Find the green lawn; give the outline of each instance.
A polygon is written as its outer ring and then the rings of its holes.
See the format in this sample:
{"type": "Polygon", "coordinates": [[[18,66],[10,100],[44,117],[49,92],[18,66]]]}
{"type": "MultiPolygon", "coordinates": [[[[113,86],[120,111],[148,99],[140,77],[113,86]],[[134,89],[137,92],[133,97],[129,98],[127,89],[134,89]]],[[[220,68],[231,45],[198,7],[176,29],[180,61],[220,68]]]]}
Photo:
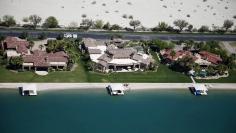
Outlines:
{"type": "MultiPolygon", "coordinates": [[[[89,72],[85,69],[82,61],[78,61],[78,67],[73,71],[72,72],[68,71],[64,71],[50,72],[48,75],[44,76],[39,76],[32,72],[27,71],[25,72],[12,72],[1,66],[0,67],[0,82],[71,82],[69,83],[78,82],[122,82],[153,83],[178,83],[176,82],[183,83],[188,83],[192,82],[190,78],[187,76],[181,73],[170,70],[167,66],[161,64],[157,65],[159,66],[156,72],[148,72],[116,73],[105,74],[94,72],[89,72]]],[[[230,76],[226,78],[222,78],[217,80],[195,80],[198,82],[215,82],[224,83],[228,82],[229,83],[236,83],[236,70],[232,71],[230,71],[230,76]]],[[[156,54],[152,52],[153,57],[157,60],[157,58],[156,54]]]]}
{"type": "Polygon", "coordinates": [[[173,72],[163,65],[160,65],[157,71],[158,72],[146,72],[124,73],[118,73],[104,74],[92,72],[89,72],[85,71],[85,70],[81,64],[79,64],[75,71],[71,72],[51,72],[46,76],[39,76],[35,74],[32,72],[12,72],[2,67],[0,67],[0,82],[191,82],[190,78],[181,73],[173,72]]]}
{"type": "MultiPolygon", "coordinates": [[[[156,72],[144,72],[122,73],[118,73],[104,74],[92,72],[88,72],[84,70],[83,66],[79,64],[75,71],[71,72],[51,72],[46,76],[39,76],[35,74],[32,72],[12,72],[2,67],[0,67],[0,82],[72,82],[70,83],[77,82],[135,82],[140,83],[138,82],[157,83],[178,83],[176,82],[184,83],[191,82],[191,79],[183,74],[176,72],[174,72],[169,69],[165,66],[161,64],[156,72]]],[[[216,80],[196,80],[196,82],[207,82],[228,83],[236,83],[236,71],[231,71],[229,77],[216,80]]]]}
{"type": "Polygon", "coordinates": [[[190,78],[185,75],[180,73],[174,72],[169,69],[165,65],[159,64],[159,62],[157,58],[157,55],[153,52],[151,52],[152,55],[154,59],[158,62],[159,66],[156,72],[142,72],[124,73],[119,73],[103,74],[91,72],[88,72],[88,82],[131,82],[129,83],[134,82],[140,83],[139,82],[147,83],[151,83],[153,82],[158,83],[162,83],[181,82],[185,83],[187,82],[191,82],[190,78]]]}
{"type": "Polygon", "coordinates": [[[138,82],[136,83],[143,82],[151,83],[153,82],[158,83],[162,83],[183,82],[191,82],[191,79],[183,74],[175,72],[172,71],[165,66],[161,64],[156,72],[143,72],[125,73],[114,73],[103,75],[105,74],[99,74],[91,72],[88,73],[88,81],[91,82],[138,82]]]}
{"type": "Polygon", "coordinates": [[[87,80],[87,76],[82,66],[80,65],[79,64],[75,71],[71,72],[67,71],[63,71],[51,72],[46,76],[39,76],[32,72],[21,72],[15,73],[17,72],[12,72],[0,66],[0,82],[86,82],[87,80]]]}

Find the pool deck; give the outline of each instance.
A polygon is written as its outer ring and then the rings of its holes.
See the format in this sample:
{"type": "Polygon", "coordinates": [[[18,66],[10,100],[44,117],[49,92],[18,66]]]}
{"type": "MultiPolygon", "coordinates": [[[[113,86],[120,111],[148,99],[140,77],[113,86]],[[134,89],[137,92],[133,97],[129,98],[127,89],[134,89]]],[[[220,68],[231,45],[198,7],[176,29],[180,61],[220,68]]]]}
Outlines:
{"type": "MultiPolygon", "coordinates": [[[[114,83],[34,83],[37,84],[38,90],[38,91],[53,90],[58,90],[77,89],[104,89],[109,85],[114,83]]],[[[192,83],[129,83],[129,86],[130,90],[140,90],[161,89],[159,90],[168,89],[188,89],[188,87],[192,86],[192,83]]],[[[211,90],[236,90],[236,83],[208,83],[204,84],[207,85],[210,91],[211,90]]],[[[9,89],[16,89],[26,83],[0,83],[0,88],[9,89]]]]}

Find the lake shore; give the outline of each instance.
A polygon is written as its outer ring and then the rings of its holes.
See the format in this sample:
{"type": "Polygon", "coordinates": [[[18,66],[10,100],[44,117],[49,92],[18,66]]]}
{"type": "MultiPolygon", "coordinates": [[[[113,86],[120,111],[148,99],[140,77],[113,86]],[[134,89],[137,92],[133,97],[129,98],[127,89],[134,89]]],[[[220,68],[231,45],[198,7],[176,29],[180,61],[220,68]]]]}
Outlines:
{"type": "MultiPolygon", "coordinates": [[[[81,89],[86,89],[90,90],[95,89],[104,89],[109,85],[115,83],[34,83],[37,84],[38,90],[38,91],[55,90],[62,90],[81,89]]],[[[130,83],[129,86],[130,90],[166,90],[180,90],[187,89],[192,86],[192,83],[130,83]]],[[[209,86],[209,90],[236,90],[236,84],[234,83],[206,83],[207,86],[209,86]]],[[[25,83],[0,83],[0,88],[9,89],[17,89],[23,85],[25,83]]]]}

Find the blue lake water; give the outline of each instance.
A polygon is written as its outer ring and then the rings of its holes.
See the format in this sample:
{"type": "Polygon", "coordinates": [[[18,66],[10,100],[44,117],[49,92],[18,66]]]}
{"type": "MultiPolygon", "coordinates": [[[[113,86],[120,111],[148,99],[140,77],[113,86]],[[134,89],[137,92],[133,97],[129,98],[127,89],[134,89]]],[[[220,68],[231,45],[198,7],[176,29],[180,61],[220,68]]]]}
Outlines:
{"type": "Polygon", "coordinates": [[[21,97],[16,90],[0,90],[0,133],[86,133],[168,133],[236,133],[236,91],[210,91],[208,96],[197,97],[192,95],[189,91],[183,90],[161,90],[139,91],[134,91],[128,92],[125,96],[115,97],[109,96],[105,90],[83,90],[51,91],[39,92],[39,95],[35,97],[21,97]]]}

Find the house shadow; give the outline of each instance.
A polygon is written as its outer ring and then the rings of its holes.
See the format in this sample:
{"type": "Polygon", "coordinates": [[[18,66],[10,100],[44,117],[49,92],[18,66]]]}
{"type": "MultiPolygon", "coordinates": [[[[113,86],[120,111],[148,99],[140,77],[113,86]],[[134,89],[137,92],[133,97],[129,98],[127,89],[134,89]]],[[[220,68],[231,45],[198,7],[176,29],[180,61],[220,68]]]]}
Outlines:
{"type": "Polygon", "coordinates": [[[24,87],[18,87],[19,92],[18,90],[19,94],[20,95],[22,96],[23,88],[24,87]]]}
{"type": "Polygon", "coordinates": [[[111,91],[110,93],[109,87],[106,87],[107,94],[111,96],[111,91]]]}
{"type": "Polygon", "coordinates": [[[190,92],[190,93],[194,95],[194,87],[188,87],[188,88],[190,92]]]}
{"type": "Polygon", "coordinates": [[[18,90],[19,94],[19,95],[24,96],[30,96],[30,92],[28,91],[24,91],[24,95],[22,95],[23,93],[23,87],[18,87],[19,92],[18,90]]]}

